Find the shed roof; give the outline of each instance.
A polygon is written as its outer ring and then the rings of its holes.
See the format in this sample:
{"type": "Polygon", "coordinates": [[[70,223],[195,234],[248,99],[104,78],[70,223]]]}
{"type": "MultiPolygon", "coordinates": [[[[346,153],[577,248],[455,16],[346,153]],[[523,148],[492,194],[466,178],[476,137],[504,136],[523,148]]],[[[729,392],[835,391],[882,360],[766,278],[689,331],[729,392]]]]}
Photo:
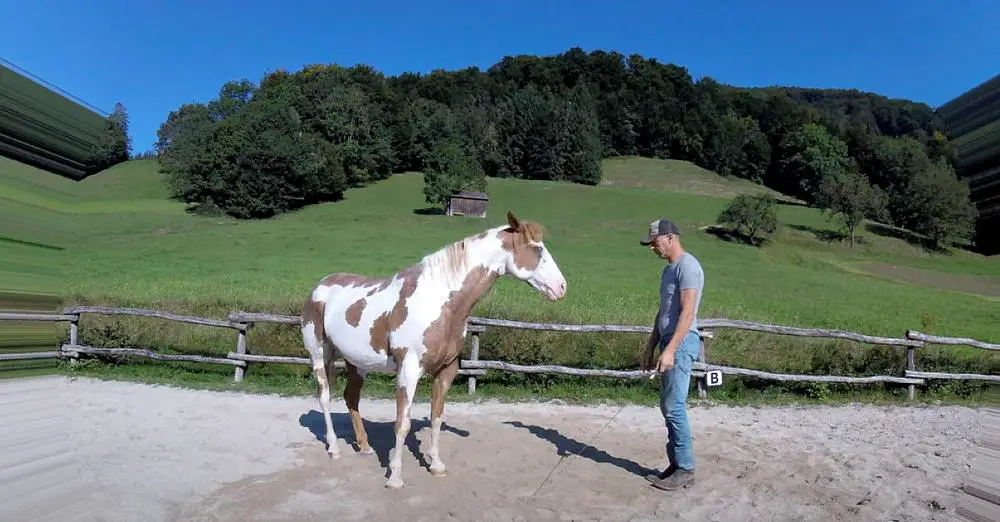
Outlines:
{"type": "Polygon", "coordinates": [[[489,200],[488,195],[482,192],[474,191],[463,191],[452,194],[452,197],[457,197],[466,199],[489,200]]]}

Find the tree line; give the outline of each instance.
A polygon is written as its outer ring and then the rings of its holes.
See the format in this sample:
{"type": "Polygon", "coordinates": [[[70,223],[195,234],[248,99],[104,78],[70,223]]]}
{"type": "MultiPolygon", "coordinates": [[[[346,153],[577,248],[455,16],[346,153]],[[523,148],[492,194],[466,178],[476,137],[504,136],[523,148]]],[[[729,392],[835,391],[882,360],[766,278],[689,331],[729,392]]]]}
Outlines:
{"type": "Polygon", "coordinates": [[[105,118],[104,127],[92,149],[91,155],[87,163],[87,170],[88,174],[96,173],[128,160],[132,158],[132,145],[129,133],[129,121],[126,109],[122,103],[118,102],[114,107],[112,112],[105,118]]]}
{"type": "Polygon", "coordinates": [[[293,73],[280,70],[266,74],[257,85],[245,79],[224,83],[217,97],[205,103],[188,103],[171,112],[160,127],[155,149],[175,197],[192,205],[242,218],[265,218],[309,204],[340,199],[347,188],[362,186],[403,171],[423,171],[426,202],[441,206],[455,190],[484,190],[486,177],[557,180],[588,184],[601,182],[601,158],[628,155],[685,160],[724,175],[748,179],[855,221],[856,215],[882,220],[937,239],[970,237],[975,214],[965,184],[956,178],[954,151],[944,134],[944,124],[929,105],[854,90],[787,87],[743,88],[726,85],[707,77],[695,80],[684,67],[641,56],[574,48],[554,56],[509,55],[484,71],[477,68],[388,76],[369,66],[313,65],[293,73]]]}

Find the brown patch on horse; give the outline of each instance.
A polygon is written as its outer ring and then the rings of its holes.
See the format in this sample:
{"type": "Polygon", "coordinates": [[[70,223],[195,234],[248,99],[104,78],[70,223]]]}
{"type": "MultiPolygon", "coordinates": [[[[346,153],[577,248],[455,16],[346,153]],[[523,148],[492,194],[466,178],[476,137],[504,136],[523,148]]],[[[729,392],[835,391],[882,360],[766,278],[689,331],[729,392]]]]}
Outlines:
{"type": "Polygon", "coordinates": [[[500,234],[503,249],[511,253],[517,266],[522,269],[533,270],[537,267],[540,261],[540,255],[528,242],[542,242],[544,237],[544,231],[539,224],[532,222],[521,222],[516,229],[512,227],[502,230],[500,234]]]}
{"type": "MultiPolygon", "coordinates": [[[[403,387],[396,387],[396,394],[397,408],[394,432],[398,435],[405,416],[404,416],[406,404],[406,389],[403,387]]],[[[396,448],[396,451],[399,451],[403,448],[396,448]]]]}
{"type": "Polygon", "coordinates": [[[391,282],[391,278],[383,277],[375,277],[352,273],[342,272],[328,275],[321,280],[319,285],[328,286],[342,286],[346,287],[350,286],[371,287],[367,295],[369,296],[388,287],[391,282]]]}
{"type": "Polygon", "coordinates": [[[384,313],[375,318],[370,329],[370,344],[373,350],[379,353],[386,353],[388,346],[388,336],[390,328],[389,323],[389,318],[388,314],[384,313]]]}
{"type": "Polygon", "coordinates": [[[445,399],[453,381],[458,372],[460,364],[459,354],[456,354],[456,356],[442,366],[439,372],[435,376],[432,385],[431,416],[432,422],[443,415],[445,399]]]}
{"type": "Polygon", "coordinates": [[[418,279],[423,269],[423,265],[419,263],[406,268],[399,273],[402,284],[398,298],[392,309],[388,312],[380,314],[374,321],[370,330],[371,346],[377,353],[388,353],[389,345],[389,333],[399,327],[406,318],[408,313],[406,305],[408,299],[415,292],[418,279]]]}
{"type": "Polygon", "coordinates": [[[480,266],[472,270],[466,277],[460,290],[451,293],[448,300],[442,307],[439,317],[425,330],[423,340],[427,350],[421,362],[425,372],[433,374],[447,366],[461,353],[464,339],[463,333],[469,313],[482,296],[498,278],[498,274],[480,266]]]}
{"type": "Polygon", "coordinates": [[[525,235],[529,240],[536,242],[542,242],[544,239],[544,229],[540,224],[528,221],[529,222],[523,222],[521,226],[521,233],[525,235]]]}
{"type": "Polygon", "coordinates": [[[363,311],[366,306],[366,298],[361,298],[355,302],[346,309],[345,316],[346,322],[352,326],[356,327],[359,325],[363,311]]]}

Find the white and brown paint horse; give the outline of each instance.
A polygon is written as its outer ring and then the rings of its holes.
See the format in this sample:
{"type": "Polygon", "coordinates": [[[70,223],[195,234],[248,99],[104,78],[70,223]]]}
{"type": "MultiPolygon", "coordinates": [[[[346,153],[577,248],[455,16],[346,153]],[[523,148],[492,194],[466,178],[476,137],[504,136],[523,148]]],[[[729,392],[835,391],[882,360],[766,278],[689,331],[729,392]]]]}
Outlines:
{"type": "Polygon", "coordinates": [[[397,374],[395,444],[390,461],[390,475],[385,486],[395,488],[403,487],[401,475],[401,448],[410,429],[410,411],[418,381],[424,374],[433,377],[431,413],[430,473],[443,477],[447,471],[439,456],[439,439],[445,397],[458,370],[471,309],[500,276],[508,274],[527,283],[550,300],[562,299],[566,291],[566,280],[543,242],[542,228],[536,223],[520,221],[508,211],[506,225],[493,228],[443,247],[390,277],[376,278],[352,273],[335,273],[327,276],[314,287],[304,306],[301,322],[303,341],[311,356],[326,428],[327,450],[331,457],[338,458],[341,452],[332,426],[330,389],[335,382],[337,371],[333,363],[337,354],[345,359],[347,382],[343,397],[351,417],[359,453],[372,454],[358,407],[365,376],[371,371],[397,374]]]}

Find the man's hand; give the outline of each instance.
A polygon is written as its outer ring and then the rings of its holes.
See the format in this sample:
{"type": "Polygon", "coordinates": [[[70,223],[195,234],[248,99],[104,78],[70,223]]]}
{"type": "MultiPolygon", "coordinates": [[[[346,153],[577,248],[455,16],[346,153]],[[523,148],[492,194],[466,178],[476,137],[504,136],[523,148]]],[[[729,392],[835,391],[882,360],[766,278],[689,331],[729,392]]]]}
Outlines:
{"type": "Polygon", "coordinates": [[[648,350],[644,352],[640,359],[640,370],[644,372],[653,369],[653,350],[648,350]]]}
{"type": "Polygon", "coordinates": [[[675,350],[667,349],[661,354],[657,361],[656,371],[659,373],[665,373],[674,367],[675,361],[675,350]]]}

